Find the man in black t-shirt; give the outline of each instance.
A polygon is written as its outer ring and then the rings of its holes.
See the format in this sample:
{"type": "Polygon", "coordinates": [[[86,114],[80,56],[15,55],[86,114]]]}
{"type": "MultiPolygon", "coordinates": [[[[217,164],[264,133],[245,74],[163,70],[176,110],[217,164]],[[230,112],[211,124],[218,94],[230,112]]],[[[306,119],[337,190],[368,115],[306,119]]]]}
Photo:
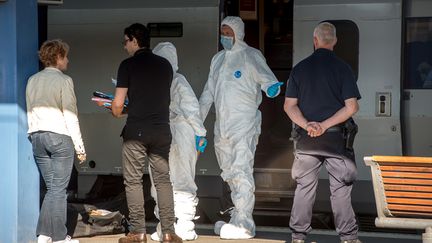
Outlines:
{"type": "Polygon", "coordinates": [[[293,243],[304,243],[307,234],[311,229],[312,208],[315,200],[319,170],[324,164],[329,174],[331,202],[336,228],[342,243],[361,243],[357,236],[358,227],[351,203],[351,196],[352,184],[356,177],[357,173],[352,147],[347,142],[347,138],[356,134],[352,132],[347,133],[345,127],[353,123],[352,117],[359,109],[357,100],[361,98],[354,75],[350,67],[333,53],[333,48],[336,43],[336,29],[331,23],[323,22],[314,29],[314,53],[302,61],[293,68],[287,85],[284,109],[287,114],[296,125],[294,130],[295,150],[295,158],[292,170],[292,176],[297,183],[291,215],[290,222],[293,243]]]}
{"type": "Polygon", "coordinates": [[[182,241],[174,232],[174,226],[175,218],[174,213],[173,192],[169,172],[168,157],[171,141],[171,136],[169,120],[170,88],[173,76],[171,64],[167,60],[152,53],[149,47],[150,43],[149,31],[144,25],[136,23],[124,29],[124,47],[130,56],[121,63],[118,71],[116,92],[112,105],[112,114],[116,117],[122,117],[126,97],[128,99],[127,120],[122,132],[123,142],[122,154],[123,174],[131,228],[128,235],[119,239],[119,243],[142,243],[146,242],[145,216],[142,177],[145,169],[145,160],[148,159],[153,177],[153,181],[156,189],[162,231],[163,235],[162,239],[164,243],[182,241]]]}

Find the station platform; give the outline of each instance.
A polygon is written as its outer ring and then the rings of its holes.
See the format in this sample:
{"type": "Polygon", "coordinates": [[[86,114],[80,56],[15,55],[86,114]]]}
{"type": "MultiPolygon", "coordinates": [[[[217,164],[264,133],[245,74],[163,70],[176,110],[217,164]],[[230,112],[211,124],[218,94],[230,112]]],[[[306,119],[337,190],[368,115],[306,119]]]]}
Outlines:
{"type": "MultiPolygon", "coordinates": [[[[197,225],[196,230],[199,235],[198,239],[194,241],[186,241],[192,243],[218,243],[216,242],[226,243],[291,243],[291,234],[289,229],[285,227],[257,227],[257,234],[255,238],[246,240],[223,240],[213,233],[213,225],[197,225]]],[[[421,243],[421,234],[406,234],[392,233],[370,232],[359,232],[359,237],[363,243],[421,243]]],[[[339,243],[340,241],[335,231],[331,230],[313,230],[306,240],[306,243],[339,243]]],[[[118,234],[116,235],[109,235],[81,238],[76,238],[82,243],[117,243],[120,237],[124,236],[124,234],[118,234]]],[[[157,242],[150,239],[149,233],[147,236],[148,243],[157,242]]],[[[149,232],[154,232],[154,227],[149,227],[149,232]]]]}

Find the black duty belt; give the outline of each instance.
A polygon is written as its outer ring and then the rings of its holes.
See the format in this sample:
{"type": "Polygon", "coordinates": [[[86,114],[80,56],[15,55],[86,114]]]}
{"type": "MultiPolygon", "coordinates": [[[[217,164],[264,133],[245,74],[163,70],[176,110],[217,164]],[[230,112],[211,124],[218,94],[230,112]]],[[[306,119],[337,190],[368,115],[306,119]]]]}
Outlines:
{"type": "MultiPolygon", "coordinates": [[[[338,126],[333,126],[327,129],[326,132],[343,132],[343,127],[340,125],[336,125],[338,126]]],[[[306,132],[307,131],[301,128],[297,125],[295,123],[294,128],[297,129],[298,129],[298,131],[306,132]]]]}
{"type": "Polygon", "coordinates": [[[343,132],[343,128],[340,126],[333,126],[329,128],[325,131],[328,132],[343,132]]]}

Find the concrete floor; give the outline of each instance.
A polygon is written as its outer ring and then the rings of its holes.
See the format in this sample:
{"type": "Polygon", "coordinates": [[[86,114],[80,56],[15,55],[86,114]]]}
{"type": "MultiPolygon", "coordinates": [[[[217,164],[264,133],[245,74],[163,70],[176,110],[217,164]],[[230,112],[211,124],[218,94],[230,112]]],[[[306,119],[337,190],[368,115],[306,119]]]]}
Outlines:
{"type": "MultiPolygon", "coordinates": [[[[247,240],[222,240],[213,233],[213,225],[197,225],[197,231],[200,237],[192,243],[215,243],[213,242],[232,243],[290,243],[290,232],[288,228],[280,227],[257,227],[257,234],[255,238],[247,240]]],[[[421,243],[421,235],[409,234],[382,233],[370,232],[360,232],[359,237],[363,243],[421,243]]],[[[316,242],[317,243],[336,243],[340,242],[336,232],[328,230],[313,230],[306,241],[308,243],[316,242]]],[[[125,234],[119,234],[117,235],[111,235],[82,238],[75,238],[80,240],[80,243],[117,243],[119,238],[125,234]]],[[[148,243],[157,242],[150,240],[150,235],[147,235],[148,243]]],[[[148,232],[154,232],[151,227],[148,232]]]]}

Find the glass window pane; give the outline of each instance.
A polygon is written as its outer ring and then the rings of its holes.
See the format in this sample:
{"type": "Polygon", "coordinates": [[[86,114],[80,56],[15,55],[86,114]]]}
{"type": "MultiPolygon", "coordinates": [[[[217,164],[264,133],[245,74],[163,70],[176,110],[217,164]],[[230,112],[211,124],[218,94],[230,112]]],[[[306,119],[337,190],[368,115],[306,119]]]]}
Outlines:
{"type": "Polygon", "coordinates": [[[432,89],[432,18],[406,18],[406,25],[405,48],[404,59],[404,89],[432,89]]]}
{"type": "Polygon", "coordinates": [[[338,57],[342,59],[350,65],[355,75],[356,80],[358,79],[359,47],[359,30],[357,26],[353,21],[347,20],[329,20],[324,22],[329,22],[333,24],[336,28],[337,42],[336,46],[334,47],[334,51],[338,57]]]}
{"type": "Polygon", "coordinates": [[[150,36],[153,37],[182,37],[183,33],[183,27],[182,23],[148,23],[147,26],[150,31],[150,36]]]}

